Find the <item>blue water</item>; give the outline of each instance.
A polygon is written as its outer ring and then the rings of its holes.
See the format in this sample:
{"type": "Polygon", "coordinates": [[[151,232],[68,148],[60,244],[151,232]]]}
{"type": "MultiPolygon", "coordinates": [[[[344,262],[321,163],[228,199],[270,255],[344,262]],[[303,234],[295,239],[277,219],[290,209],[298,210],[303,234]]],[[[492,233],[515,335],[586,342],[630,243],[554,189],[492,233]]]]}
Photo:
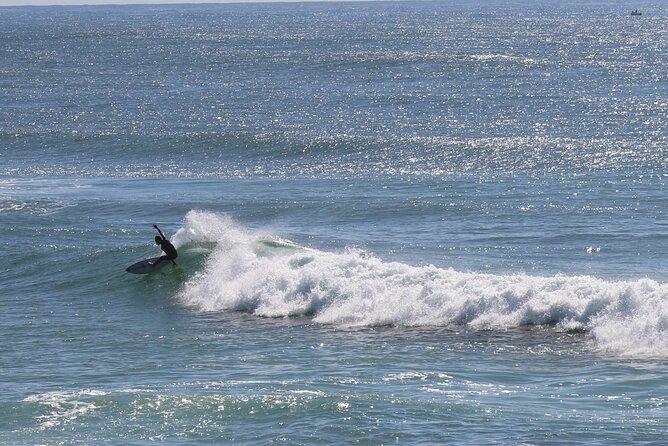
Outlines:
{"type": "Polygon", "coordinates": [[[5,258],[0,271],[0,444],[175,444],[661,444],[668,441],[668,167],[666,123],[668,104],[668,10],[662,2],[649,0],[630,7],[613,2],[515,2],[352,3],[0,8],[0,244],[5,258]],[[157,222],[179,250],[178,264],[143,277],[124,272],[130,263],[157,255],[152,224],[157,222]]]}

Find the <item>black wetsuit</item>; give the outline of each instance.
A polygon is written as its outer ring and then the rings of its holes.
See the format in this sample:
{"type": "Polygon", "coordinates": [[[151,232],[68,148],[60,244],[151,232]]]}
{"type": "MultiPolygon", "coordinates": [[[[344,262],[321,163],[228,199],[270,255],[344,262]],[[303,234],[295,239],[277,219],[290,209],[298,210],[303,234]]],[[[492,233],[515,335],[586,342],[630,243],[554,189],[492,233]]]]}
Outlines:
{"type": "Polygon", "coordinates": [[[162,257],[172,261],[178,257],[178,255],[177,251],[170,241],[163,237],[159,245],[161,249],[166,255],[162,257]]]}
{"type": "Polygon", "coordinates": [[[170,241],[167,239],[157,225],[153,225],[156,230],[158,231],[159,235],[155,237],[155,242],[159,245],[161,249],[166,255],[160,257],[157,263],[167,260],[171,261],[175,266],[177,262],[173,261],[178,257],[177,251],[170,241]]]}

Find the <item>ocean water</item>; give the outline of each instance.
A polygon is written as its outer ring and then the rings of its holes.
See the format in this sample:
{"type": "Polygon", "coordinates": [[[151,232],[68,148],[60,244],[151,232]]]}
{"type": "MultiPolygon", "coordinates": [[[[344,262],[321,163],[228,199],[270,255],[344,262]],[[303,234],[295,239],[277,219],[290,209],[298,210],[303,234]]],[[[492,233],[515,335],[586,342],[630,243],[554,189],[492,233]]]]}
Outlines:
{"type": "Polygon", "coordinates": [[[665,444],[668,440],[668,36],[666,3],[656,0],[625,4],[607,1],[479,1],[0,8],[0,246],[5,257],[0,267],[0,445],[375,444],[665,444]],[[158,254],[152,224],[157,222],[179,250],[178,264],[141,277],[124,272],[128,264],[158,254]]]}

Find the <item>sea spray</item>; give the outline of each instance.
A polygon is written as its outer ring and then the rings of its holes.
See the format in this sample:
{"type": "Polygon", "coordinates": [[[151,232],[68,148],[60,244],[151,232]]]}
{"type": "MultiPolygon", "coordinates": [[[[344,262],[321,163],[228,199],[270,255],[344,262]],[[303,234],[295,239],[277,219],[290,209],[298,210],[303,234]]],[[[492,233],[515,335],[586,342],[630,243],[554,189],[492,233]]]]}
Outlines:
{"type": "Polygon", "coordinates": [[[385,326],[418,327],[464,325],[473,329],[502,330],[526,326],[548,325],[564,331],[585,331],[591,334],[601,348],[620,354],[667,355],[668,347],[665,335],[668,327],[668,286],[648,279],[613,282],[587,276],[567,276],[539,277],[523,274],[501,275],[466,272],[432,266],[414,266],[396,262],[388,262],[356,249],[335,253],[300,247],[290,242],[241,228],[228,217],[200,211],[192,211],[187,216],[186,226],[178,234],[180,239],[187,234],[195,241],[216,239],[217,244],[210,254],[203,269],[184,285],[180,293],[181,302],[204,311],[246,311],[260,317],[312,316],[314,322],[339,327],[362,327],[385,326]]]}

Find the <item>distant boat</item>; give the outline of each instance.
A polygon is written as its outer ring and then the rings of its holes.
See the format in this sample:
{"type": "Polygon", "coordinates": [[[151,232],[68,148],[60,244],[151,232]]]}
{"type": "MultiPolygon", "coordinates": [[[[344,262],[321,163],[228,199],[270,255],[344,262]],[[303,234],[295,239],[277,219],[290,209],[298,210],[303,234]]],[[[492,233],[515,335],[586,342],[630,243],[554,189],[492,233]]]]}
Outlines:
{"type": "Polygon", "coordinates": [[[640,16],[643,14],[637,9],[632,11],[631,10],[631,15],[634,16],[640,16]]]}

